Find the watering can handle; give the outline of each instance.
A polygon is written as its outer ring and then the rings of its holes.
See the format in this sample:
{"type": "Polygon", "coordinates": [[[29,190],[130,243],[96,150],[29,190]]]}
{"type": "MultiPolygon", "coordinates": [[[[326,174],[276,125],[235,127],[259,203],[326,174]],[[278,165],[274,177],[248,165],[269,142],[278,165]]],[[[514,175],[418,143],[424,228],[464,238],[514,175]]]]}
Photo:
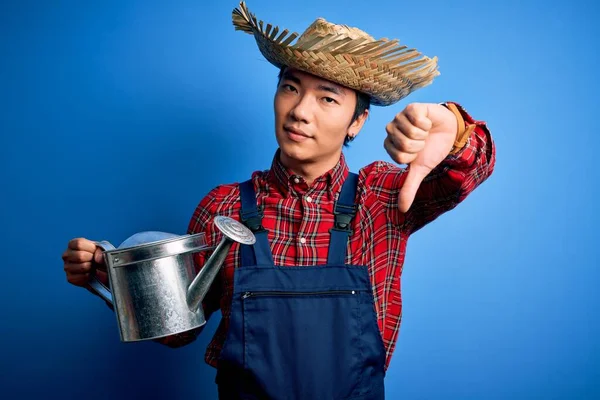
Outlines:
{"type": "MultiPolygon", "coordinates": [[[[99,295],[103,299],[109,303],[113,305],[113,300],[112,295],[109,288],[100,281],[95,274],[93,274],[89,283],[91,289],[99,295]]],[[[101,241],[99,242],[94,242],[97,246],[101,247],[105,251],[113,250],[116,248],[112,244],[106,241],[101,241]]]]}

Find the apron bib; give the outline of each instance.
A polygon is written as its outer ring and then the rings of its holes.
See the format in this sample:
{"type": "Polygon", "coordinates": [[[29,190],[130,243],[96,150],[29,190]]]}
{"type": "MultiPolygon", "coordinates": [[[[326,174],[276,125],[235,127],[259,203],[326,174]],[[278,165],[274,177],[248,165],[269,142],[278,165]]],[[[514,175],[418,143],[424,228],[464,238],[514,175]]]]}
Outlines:
{"type": "Polygon", "coordinates": [[[384,400],[385,351],[377,323],[369,274],[366,266],[345,265],[347,244],[350,233],[350,224],[356,209],[354,204],[358,175],[349,173],[334,208],[335,225],[331,232],[327,265],[288,267],[274,265],[266,230],[261,227],[262,216],[256,205],[256,196],[251,179],[240,185],[242,208],[241,220],[253,231],[257,239],[255,245],[241,245],[241,265],[234,273],[234,287],[229,328],[219,361],[216,380],[220,399],[274,399],[278,400],[343,399],[384,400]]]}

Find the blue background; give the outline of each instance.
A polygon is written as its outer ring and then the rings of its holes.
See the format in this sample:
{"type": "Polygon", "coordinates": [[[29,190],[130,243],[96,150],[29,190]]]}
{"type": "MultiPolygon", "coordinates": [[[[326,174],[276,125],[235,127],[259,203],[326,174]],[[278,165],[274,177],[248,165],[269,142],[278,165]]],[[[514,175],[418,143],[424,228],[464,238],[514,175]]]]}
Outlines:
{"type": "MultiPolygon", "coordinates": [[[[61,257],[69,239],[80,236],[119,243],[133,233],[149,229],[183,233],[197,203],[214,185],[244,180],[255,170],[268,168],[275,149],[272,106],[277,70],[261,58],[252,37],[233,30],[230,14],[237,2],[163,1],[3,1],[0,11],[0,146],[2,253],[0,392],[5,399],[55,395],[59,398],[215,398],[214,370],[203,363],[204,350],[219,320],[215,316],[197,342],[176,351],[153,343],[120,344],[114,314],[97,298],[65,281],[61,257]]],[[[498,159],[495,174],[459,206],[410,238],[403,278],[404,313],[401,334],[387,377],[387,395],[392,399],[600,399],[599,250],[593,234],[598,225],[597,110],[600,14],[593,2],[477,1],[252,1],[247,5],[258,18],[300,32],[318,16],[364,29],[375,37],[395,37],[430,56],[439,55],[441,76],[431,85],[390,108],[374,108],[366,127],[345,154],[353,171],[377,159],[388,159],[382,147],[385,124],[409,102],[459,101],[475,118],[486,120],[496,140],[498,159]]]]}

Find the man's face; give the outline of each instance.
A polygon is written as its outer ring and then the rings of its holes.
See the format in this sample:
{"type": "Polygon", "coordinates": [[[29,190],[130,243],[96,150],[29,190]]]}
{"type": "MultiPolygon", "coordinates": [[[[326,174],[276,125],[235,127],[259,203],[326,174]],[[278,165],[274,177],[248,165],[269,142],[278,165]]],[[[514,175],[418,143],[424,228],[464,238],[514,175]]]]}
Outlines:
{"type": "Polygon", "coordinates": [[[354,91],[334,83],[294,69],[286,68],[278,86],[274,100],[276,136],[281,152],[282,161],[295,165],[306,163],[325,163],[336,162],[339,157],[345,137],[349,134],[356,135],[362,126],[365,118],[360,118],[351,124],[357,100],[357,95],[354,91]]]}

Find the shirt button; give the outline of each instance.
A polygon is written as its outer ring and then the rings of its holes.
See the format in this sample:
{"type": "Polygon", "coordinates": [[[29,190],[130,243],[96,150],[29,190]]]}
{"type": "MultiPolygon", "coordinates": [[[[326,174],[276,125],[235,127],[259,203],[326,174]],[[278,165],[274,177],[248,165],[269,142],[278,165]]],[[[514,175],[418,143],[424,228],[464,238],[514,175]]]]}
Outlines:
{"type": "Polygon", "coordinates": [[[305,244],[306,242],[306,240],[303,236],[300,240],[300,243],[305,244]]]}
{"type": "Polygon", "coordinates": [[[312,202],[312,198],[309,196],[307,196],[306,199],[307,202],[310,203],[312,202]]]}
{"type": "Polygon", "coordinates": [[[300,183],[300,179],[298,177],[294,177],[294,181],[296,184],[300,183]]]}

